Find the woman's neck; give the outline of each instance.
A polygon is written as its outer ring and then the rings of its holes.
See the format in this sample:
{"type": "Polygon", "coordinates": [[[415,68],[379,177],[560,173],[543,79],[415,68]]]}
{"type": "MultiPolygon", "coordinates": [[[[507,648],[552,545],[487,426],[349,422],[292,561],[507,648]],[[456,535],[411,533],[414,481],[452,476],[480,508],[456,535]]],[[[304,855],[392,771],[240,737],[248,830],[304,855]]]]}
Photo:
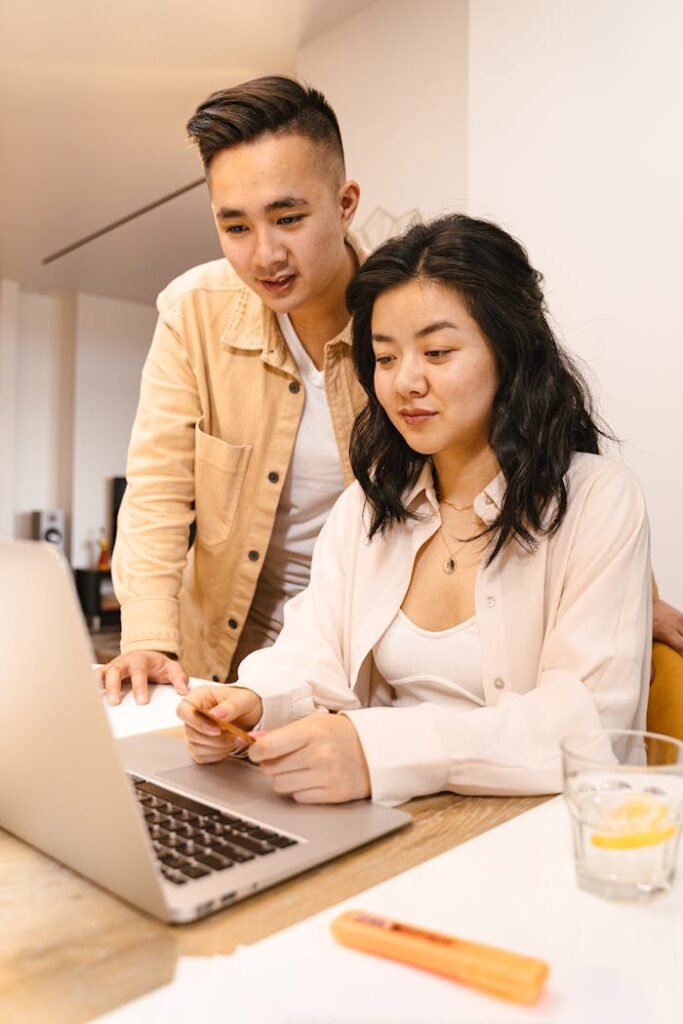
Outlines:
{"type": "Polygon", "coordinates": [[[500,467],[492,449],[488,445],[475,451],[439,452],[432,457],[435,473],[435,480],[439,499],[460,506],[471,505],[475,498],[500,471],[500,467]]]}

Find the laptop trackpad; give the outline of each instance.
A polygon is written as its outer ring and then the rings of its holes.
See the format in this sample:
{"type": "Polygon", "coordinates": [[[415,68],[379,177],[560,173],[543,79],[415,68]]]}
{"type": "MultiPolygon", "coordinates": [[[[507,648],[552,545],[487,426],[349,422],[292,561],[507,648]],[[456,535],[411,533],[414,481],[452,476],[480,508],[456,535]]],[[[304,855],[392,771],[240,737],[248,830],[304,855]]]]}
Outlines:
{"type": "Polygon", "coordinates": [[[210,765],[191,765],[166,771],[154,773],[159,780],[163,779],[184,789],[191,790],[199,800],[216,801],[232,806],[252,802],[272,793],[270,786],[259,770],[252,765],[237,760],[210,765]]]}

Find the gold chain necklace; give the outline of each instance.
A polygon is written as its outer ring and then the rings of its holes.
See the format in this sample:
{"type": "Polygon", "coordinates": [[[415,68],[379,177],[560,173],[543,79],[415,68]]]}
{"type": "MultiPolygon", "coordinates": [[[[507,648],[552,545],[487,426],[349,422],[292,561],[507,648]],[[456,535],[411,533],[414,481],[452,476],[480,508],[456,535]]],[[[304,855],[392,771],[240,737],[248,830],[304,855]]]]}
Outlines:
{"type": "Polygon", "coordinates": [[[464,505],[458,505],[444,498],[441,498],[441,501],[456,511],[459,512],[472,509],[474,506],[474,501],[470,504],[464,505]]]}

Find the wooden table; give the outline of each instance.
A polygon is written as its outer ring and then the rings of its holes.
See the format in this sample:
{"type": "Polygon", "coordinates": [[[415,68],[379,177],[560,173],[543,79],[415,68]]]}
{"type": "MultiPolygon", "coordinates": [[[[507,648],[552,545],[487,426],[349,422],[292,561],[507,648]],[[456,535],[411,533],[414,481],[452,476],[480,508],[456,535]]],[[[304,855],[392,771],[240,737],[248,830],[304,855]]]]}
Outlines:
{"type": "Polygon", "coordinates": [[[130,907],[0,829],[0,1021],[4,1024],[79,1024],[172,980],[177,957],[231,953],[238,944],[251,944],[471,838],[539,804],[544,798],[480,798],[441,794],[414,800],[404,806],[413,816],[412,826],[312,870],[193,925],[167,926],[130,907]]]}

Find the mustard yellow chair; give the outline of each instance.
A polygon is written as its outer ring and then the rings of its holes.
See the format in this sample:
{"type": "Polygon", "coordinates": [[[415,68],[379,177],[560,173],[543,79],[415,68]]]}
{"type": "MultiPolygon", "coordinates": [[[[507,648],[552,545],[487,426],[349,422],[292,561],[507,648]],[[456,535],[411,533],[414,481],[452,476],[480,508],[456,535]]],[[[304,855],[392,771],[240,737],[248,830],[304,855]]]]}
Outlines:
{"type": "Polygon", "coordinates": [[[666,644],[656,641],[653,645],[653,654],[652,658],[653,674],[649,698],[647,716],[647,727],[649,731],[672,736],[683,742],[683,656],[666,644]]]}

